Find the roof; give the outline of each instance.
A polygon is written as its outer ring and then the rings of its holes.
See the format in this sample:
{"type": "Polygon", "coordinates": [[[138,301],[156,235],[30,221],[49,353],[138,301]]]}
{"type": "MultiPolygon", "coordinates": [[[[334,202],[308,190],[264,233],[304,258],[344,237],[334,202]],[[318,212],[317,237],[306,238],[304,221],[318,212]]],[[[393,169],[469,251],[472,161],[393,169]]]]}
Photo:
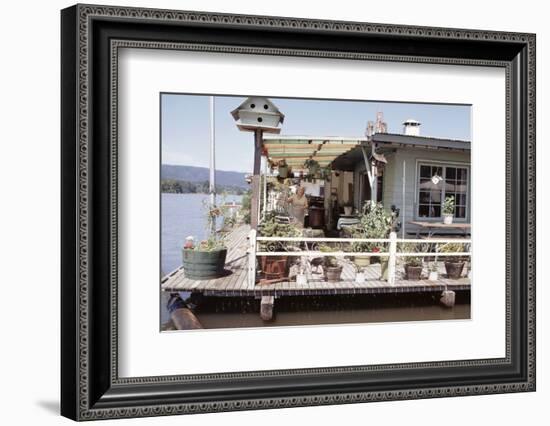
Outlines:
{"type": "Polygon", "coordinates": [[[471,145],[470,141],[464,140],[449,139],[429,137],[398,134],[386,133],[377,133],[372,136],[372,140],[381,146],[404,146],[424,148],[443,149],[466,151],[471,149],[470,145],[471,145]]]}
{"type": "MultiPolygon", "coordinates": [[[[470,141],[427,137],[398,134],[382,133],[377,133],[372,136],[372,140],[377,143],[379,153],[382,148],[393,148],[408,147],[424,149],[441,149],[455,151],[466,151],[470,150],[470,141]]],[[[357,163],[365,161],[360,145],[353,149],[344,153],[335,159],[332,164],[333,169],[345,171],[353,171],[357,163]]],[[[368,150],[370,156],[370,148],[368,150]]]]}
{"type": "Polygon", "coordinates": [[[266,135],[263,136],[263,143],[264,151],[270,161],[276,163],[284,158],[288,165],[292,167],[296,170],[302,169],[305,161],[311,157],[318,162],[321,167],[328,166],[333,160],[365,142],[366,138],[359,138],[340,136],[309,136],[287,135],[266,135]]]}

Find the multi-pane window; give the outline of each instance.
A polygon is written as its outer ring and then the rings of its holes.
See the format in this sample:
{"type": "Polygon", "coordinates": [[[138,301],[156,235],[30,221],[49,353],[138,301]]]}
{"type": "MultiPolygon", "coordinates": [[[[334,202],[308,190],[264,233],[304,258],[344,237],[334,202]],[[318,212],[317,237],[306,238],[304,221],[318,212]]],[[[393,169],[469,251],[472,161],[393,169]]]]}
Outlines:
{"type": "Polygon", "coordinates": [[[420,166],[419,174],[418,197],[418,216],[421,218],[441,218],[443,201],[449,196],[454,196],[455,202],[454,218],[466,218],[467,204],[468,172],[468,168],[443,165],[432,165],[424,164],[420,166]]]}

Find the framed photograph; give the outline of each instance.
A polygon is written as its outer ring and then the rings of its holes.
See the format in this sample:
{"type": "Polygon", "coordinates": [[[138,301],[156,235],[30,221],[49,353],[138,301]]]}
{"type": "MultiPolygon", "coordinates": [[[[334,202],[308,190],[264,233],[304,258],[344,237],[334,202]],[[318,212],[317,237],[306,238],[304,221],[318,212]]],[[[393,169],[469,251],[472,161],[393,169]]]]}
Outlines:
{"type": "Polygon", "coordinates": [[[61,414],[75,420],[149,416],[530,391],[535,391],[535,35],[531,34],[87,5],[77,5],[61,11],[62,47],[62,371],[61,414]]]}

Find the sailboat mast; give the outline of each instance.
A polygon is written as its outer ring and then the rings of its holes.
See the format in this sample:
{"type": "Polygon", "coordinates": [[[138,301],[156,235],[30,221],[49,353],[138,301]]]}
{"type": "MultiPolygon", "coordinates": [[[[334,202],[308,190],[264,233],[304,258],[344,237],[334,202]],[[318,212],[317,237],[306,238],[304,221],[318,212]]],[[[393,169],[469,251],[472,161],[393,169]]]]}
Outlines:
{"type": "MultiPolygon", "coordinates": [[[[215,175],[215,103],[214,96],[210,96],[210,151],[209,174],[209,186],[210,202],[211,208],[214,208],[216,204],[215,175]]],[[[212,220],[212,232],[215,232],[216,225],[215,220],[212,220]]]]}

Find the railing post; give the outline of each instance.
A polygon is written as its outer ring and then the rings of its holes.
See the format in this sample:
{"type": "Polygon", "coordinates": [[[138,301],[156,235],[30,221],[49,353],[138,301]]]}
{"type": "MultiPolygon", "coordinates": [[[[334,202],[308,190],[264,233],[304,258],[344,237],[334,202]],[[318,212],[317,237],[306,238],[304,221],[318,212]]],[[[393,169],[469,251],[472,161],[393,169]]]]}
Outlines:
{"type": "Polygon", "coordinates": [[[395,285],[396,262],[397,242],[397,235],[395,232],[391,232],[390,235],[389,251],[388,270],[388,285],[395,285]]]}
{"type": "Polygon", "coordinates": [[[248,261],[248,284],[249,288],[253,288],[255,286],[256,276],[256,238],[257,232],[255,229],[251,229],[249,235],[248,261]]]}

